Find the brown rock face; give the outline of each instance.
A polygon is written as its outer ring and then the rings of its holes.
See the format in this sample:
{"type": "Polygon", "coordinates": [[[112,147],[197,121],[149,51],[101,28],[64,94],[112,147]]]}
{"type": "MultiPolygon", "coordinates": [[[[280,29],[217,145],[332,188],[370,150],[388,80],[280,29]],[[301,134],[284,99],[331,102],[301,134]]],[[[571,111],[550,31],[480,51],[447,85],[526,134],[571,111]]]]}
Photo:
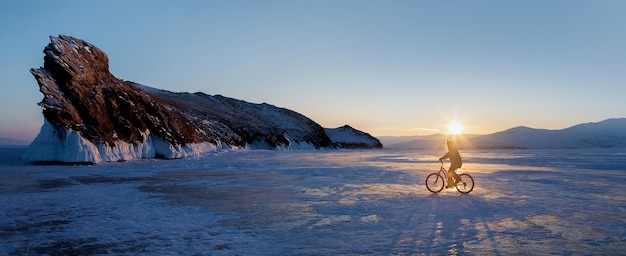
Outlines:
{"type": "Polygon", "coordinates": [[[175,111],[169,111],[144,92],[117,78],[109,72],[108,57],[103,51],[91,44],[76,38],[62,35],[58,37],[50,37],[51,42],[44,50],[44,67],[30,70],[35,77],[45,98],[39,104],[43,109],[44,116],[54,127],[61,126],[80,132],[89,141],[107,143],[111,146],[117,139],[132,143],[143,140],[142,132],[148,131],[170,142],[181,144],[203,141],[211,141],[211,138],[203,138],[196,134],[188,119],[175,111]]]}
{"type": "MultiPolygon", "coordinates": [[[[335,146],[321,126],[304,116],[292,111],[267,104],[255,104],[220,96],[213,96],[202,93],[175,93],[157,89],[118,79],[109,72],[108,57],[103,51],[91,44],[80,39],[62,35],[58,37],[50,37],[51,43],[45,47],[44,67],[31,70],[39,85],[44,98],[39,104],[43,109],[43,115],[57,133],[59,141],[63,141],[64,130],[72,130],[95,145],[106,145],[113,147],[120,141],[133,144],[150,143],[146,135],[157,137],[174,146],[208,142],[220,147],[280,148],[315,148],[335,146]]],[[[100,151],[87,154],[101,155],[103,159],[116,159],[116,157],[103,156],[103,149],[90,149],[100,151]]],[[[44,150],[42,154],[54,155],[58,150],[44,150]]],[[[158,151],[162,149],[163,145],[149,145],[158,151]]],[[[56,145],[61,148],[69,145],[56,145]]]]}

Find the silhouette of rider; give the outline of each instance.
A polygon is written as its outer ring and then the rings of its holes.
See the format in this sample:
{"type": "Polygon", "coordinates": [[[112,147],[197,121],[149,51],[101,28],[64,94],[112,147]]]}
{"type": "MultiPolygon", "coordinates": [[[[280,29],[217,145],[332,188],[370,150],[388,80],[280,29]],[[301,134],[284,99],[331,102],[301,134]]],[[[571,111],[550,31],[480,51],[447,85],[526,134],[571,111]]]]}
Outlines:
{"type": "Polygon", "coordinates": [[[459,175],[455,173],[457,169],[461,168],[462,164],[462,159],[458,150],[456,144],[453,140],[448,140],[446,141],[448,152],[439,159],[439,163],[440,161],[443,165],[443,160],[449,158],[451,163],[447,173],[448,183],[447,188],[453,187],[456,185],[456,181],[460,180],[459,175]],[[454,182],[453,179],[451,179],[454,178],[454,182]]]}

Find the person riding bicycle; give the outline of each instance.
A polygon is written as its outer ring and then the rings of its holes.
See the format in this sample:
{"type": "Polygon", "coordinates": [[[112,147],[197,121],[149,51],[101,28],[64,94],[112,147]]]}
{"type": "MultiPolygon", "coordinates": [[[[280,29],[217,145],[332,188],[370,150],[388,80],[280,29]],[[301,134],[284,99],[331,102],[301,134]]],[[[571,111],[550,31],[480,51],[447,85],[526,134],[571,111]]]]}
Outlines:
{"type": "Polygon", "coordinates": [[[448,183],[447,188],[453,187],[457,184],[455,181],[459,181],[460,179],[459,175],[455,173],[457,169],[461,168],[462,164],[462,159],[458,150],[456,144],[453,140],[448,140],[446,141],[448,152],[439,159],[439,163],[440,161],[443,165],[443,160],[449,158],[451,163],[447,173],[448,183]],[[454,178],[454,182],[452,178],[454,178]]]}

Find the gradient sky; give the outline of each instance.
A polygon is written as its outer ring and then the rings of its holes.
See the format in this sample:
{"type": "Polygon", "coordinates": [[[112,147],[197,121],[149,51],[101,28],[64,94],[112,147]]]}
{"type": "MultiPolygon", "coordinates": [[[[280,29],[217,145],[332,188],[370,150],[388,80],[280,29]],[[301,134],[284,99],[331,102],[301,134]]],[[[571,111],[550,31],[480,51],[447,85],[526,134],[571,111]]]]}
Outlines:
{"type": "Polygon", "coordinates": [[[459,1],[370,1],[366,0],[222,1],[83,1],[8,1],[0,1],[0,137],[33,140],[43,122],[42,110],[36,105],[43,97],[28,69],[43,66],[43,49],[49,42],[48,36],[63,34],[80,38],[97,46],[109,55],[111,72],[119,78],[166,90],[218,94],[255,103],[265,102],[302,113],[324,127],[333,128],[347,124],[376,136],[393,135],[421,135],[445,132],[447,123],[455,119],[464,124],[466,133],[486,134],[521,125],[537,128],[562,129],[576,124],[626,116],[626,1],[587,0],[459,1]]]}

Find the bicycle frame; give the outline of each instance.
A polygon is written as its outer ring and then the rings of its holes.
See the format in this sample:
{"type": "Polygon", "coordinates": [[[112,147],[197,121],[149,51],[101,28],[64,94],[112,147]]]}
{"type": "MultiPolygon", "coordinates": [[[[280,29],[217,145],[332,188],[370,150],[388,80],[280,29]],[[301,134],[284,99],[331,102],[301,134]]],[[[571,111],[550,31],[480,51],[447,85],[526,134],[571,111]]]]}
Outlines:
{"type": "MultiPolygon", "coordinates": [[[[448,173],[447,169],[443,167],[443,162],[442,165],[441,165],[439,173],[444,179],[445,184],[447,185],[448,181],[448,173]]],[[[456,172],[455,173],[459,174],[458,173],[458,169],[454,171],[456,172]]],[[[454,177],[453,178],[454,180],[454,177]]]]}
{"type": "Polygon", "coordinates": [[[448,181],[447,176],[448,178],[447,170],[443,167],[443,163],[440,168],[439,175],[440,173],[441,177],[443,177],[444,182],[444,186],[447,185],[448,185],[448,181]]]}

